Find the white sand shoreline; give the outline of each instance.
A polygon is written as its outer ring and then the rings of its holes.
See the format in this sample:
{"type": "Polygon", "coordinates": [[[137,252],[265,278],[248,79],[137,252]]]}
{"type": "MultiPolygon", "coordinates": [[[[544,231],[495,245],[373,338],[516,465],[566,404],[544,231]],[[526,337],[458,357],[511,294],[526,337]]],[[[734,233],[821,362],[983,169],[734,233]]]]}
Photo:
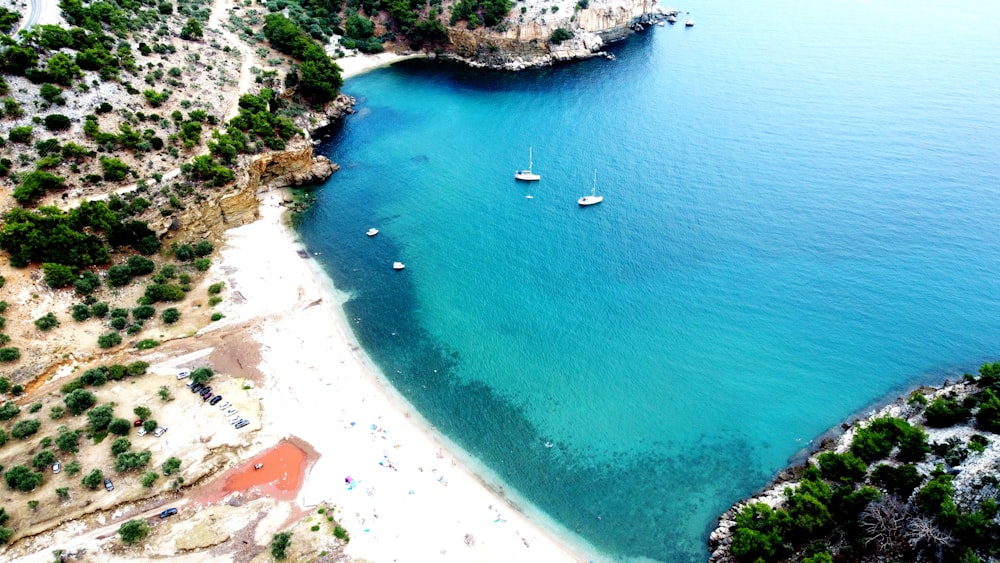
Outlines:
{"type": "Polygon", "coordinates": [[[361,350],[349,329],[341,306],[345,299],[311,257],[305,260],[296,253],[303,248],[292,231],[282,223],[281,195],[274,192],[261,195],[261,218],[254,223],[228,231],[217,272],[225,276],[229,297],[239,292],[245,302],[224,301],[225,323],[258,320],[254,336],[261,346],[260,371],[265,375],[263,428],[257,438],[263,446],[293,435],[306,441],[321,455],[300,492],[299,503],[308,508],[326,501],[338,507],[337,518],[352,535],[347,554],[370,561],[580,561],[594,558],[569,551],[575,548],[563,543],[486,487],[476,475],[453,455],[454,450],[387,384],[361,350]]]}
{"type": "Polygon", "coordinates": [[[406,60],[422,58],[428,58],[427,53],[418,53],[400,54],[388,52],[374,54],[364,54],[360,53],[346,57],[335,59],[334,61],[341,69],[341,75],[344,80],[375,69],[388,66],[406,60]]]}

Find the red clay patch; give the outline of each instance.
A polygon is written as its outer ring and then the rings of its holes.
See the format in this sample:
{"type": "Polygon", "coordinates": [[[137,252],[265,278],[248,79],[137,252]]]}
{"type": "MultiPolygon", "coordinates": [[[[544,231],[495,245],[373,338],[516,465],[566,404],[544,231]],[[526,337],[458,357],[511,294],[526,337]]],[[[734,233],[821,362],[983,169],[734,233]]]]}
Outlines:
{"type": "Polygon", "coordinates": [[[274,497],[286,500],[294,500],[303,482],[307,466],[306,453],[301,449],[289,441],[282,441],[274,448],[252,459],[236,469],[237,472],[228,476],[223,487],[225,495],[236,491],[246,492],[255,487],[274,497]],[[254,468],[259,465],[259,469],[254,468]]]}
{"type": "Polygon", "coordinates": [[[195,502],[212,504],[220,501],[234,492],[239,492],[247,499],[269,496],[277,499],[290,501],[295,499],[302,485],[309,466],[315,458],[309,445],[294,438],[281,441],[272,448],[231,469],[199,488],[195,502]],[[261,464],[260,469],[253,469],[257,464],[261,464]]]}

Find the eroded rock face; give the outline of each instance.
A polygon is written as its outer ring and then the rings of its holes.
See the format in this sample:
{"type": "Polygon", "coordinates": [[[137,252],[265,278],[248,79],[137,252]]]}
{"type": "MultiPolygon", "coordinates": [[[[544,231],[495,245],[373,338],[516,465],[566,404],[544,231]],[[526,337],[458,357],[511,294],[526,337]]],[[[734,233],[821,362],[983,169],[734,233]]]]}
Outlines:
{"type": "Polygon", "coordinates": [[[249,164],[247,185],[254,193],[282,187],[307,185],[325,180],[339,168],[324,156],[314,156],[312,146],[308,145],[258,156],[249,164]]]}
{"type": "Polygon", "coordinates": [[[454,49],[451,56],[475,67],[514,70],[549,65],[557,61],[592,57],[599,54],[606,43],[624,39],[636,26],[663,18],[674,11],[665,11],[652,0],[592,0],[587,9],[566,11],[511,24],[504,31],[482,28],[472,30],[456,27],[449,28],[449,38],[454,49]],[[556,45],[548,42],[558,27],[572,31],[575,37],[556,45]]]}

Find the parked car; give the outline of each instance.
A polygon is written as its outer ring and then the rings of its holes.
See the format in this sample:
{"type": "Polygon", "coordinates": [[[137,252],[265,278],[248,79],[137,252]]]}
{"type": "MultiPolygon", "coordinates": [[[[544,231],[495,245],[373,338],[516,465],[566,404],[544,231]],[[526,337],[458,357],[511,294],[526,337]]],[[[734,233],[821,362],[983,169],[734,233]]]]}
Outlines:
{"type": "Polygon", "coordinates": [[[59,473],[61,470],[61,463],[57,460],[52,466],[52,472],[55,473],[59,473]]]}
{"type": "Polygon", "coordinates": [[[186,378],[190,376],[190,372],[186,371],[180,371],[177,375],[177,379],[180,380],[186,378]]]}
{"type": "Polygon", "coordinates": [[[195,385],[197,384],[192,380],[193,381],[189,381],[186,385],[186,387],[191,388],[195,385]]]}
{"type": "Polygon", "coordinates": [[[146,428],[140,428],[137,433],[137,436],[141,437],[146,435],[147,433],[145,429],[146,428]]]}
{"type": "Polygon", "coordinates": [[[106,490],[110,492],[114,490],[114,486],[110,478],[105,478],[104,481],[104,485],[106,490]]]}
{"type": "Polygon", "coordinates": [[[240,429],[248,425],[249,421],[245,419],[243,419],[235,425],[235,429],[240,429]]]}
{"type": "Polygon", "coordinates": [[[210,403],[210,406],[214,406],[223,400],[221,395],[216,395],[215,397],[211,399],[210,403]]]}
{"type": "Polygon", "coordinates": [[[240,414],[234,414],[227,419],[227,423],[230,424],[234,424],[238,422],[243,418],[240,414]]]}
{"type": "Polygon", "coordinates": [[[153,432],[154,437],[159,437],[163,435],[167,430],[167,428],[163,427],[157,427],[153,432]]]}
{"type": "Polygon", "coordinates": [[[205,386],[203,384],[199,383],[191,387],[191,392],[193,393],[197,393],[202,390],[205,386]]]}
{"type": "Polygon", "coordinates": [[[231,406],[231,402],[227,401],[225,402],[219,406],[220,410],[225,410],[231,406]]]}
{"type": "Polygon", "coordinates": [[[177,514],[178,510],[176,507],[172,507],[165,510],[160,513],[159,516],[161,518],[166,518],[173,515],[177,514]]]}
{"type": "Polygon", "coordinates": [[[133,424],[134,427],[141,427],[143,424],[143,420],[139,419],[137,420],[135,420],[133,424]]]}
{"type": "Polygon", "coordinates": [[[234,422],[234,426],[237,426],[245,422],[249,422],[247,419],[243,418],[242,418],[235,423],[234,422]]]}
{"type": "Polygon", "coordinates": [[[204,402],[205,401],[206,401],[215,396],[211,393],[209,393],[202,396],[204,402]]]}
{"type": "Polygon", "coordinates": [[[211,386],[207,386],[202,388],[199,392],[200,396],[204,396],[212,391],[212,387],[211,386]]]}

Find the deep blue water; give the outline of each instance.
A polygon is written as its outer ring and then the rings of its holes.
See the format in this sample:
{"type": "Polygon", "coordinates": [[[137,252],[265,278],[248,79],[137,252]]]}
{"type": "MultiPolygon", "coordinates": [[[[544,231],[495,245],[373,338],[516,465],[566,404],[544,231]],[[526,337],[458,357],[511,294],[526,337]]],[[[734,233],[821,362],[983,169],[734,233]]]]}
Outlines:
{"type": "Polygon", "coordinates": [[[432,423],[538,509],[603,552],[594,558],[704,561],[707,536],[720,512],[762,486],[818,435],[865,408],[918,383],[938,382],[1000,357],[1000,37],[1000,4],[986,2],[721,0],[688,5],[696,27],[656,27],[612,48],[617,61],[594,60],[522,73],[482,72],[442,63],[413,62],[350,79],[343,89],[359,99],[356,111],[321,149],[344,168],[319,189],[317,204],[301,218],[300,234],[351,298],[345,307],[360,342],[398,390],[432,423]],[[541,183],[515,183],[512,171],[526,164],[529,145],[541,183]],[[575,201],[591,189],[595,169],[604,204],[580,210],[575,201]],[[391,271],[395,259],[407,263],[405,272],[391,271]],[[382,232],[371,240],[363,234],[372,225],[382,232]]]}

